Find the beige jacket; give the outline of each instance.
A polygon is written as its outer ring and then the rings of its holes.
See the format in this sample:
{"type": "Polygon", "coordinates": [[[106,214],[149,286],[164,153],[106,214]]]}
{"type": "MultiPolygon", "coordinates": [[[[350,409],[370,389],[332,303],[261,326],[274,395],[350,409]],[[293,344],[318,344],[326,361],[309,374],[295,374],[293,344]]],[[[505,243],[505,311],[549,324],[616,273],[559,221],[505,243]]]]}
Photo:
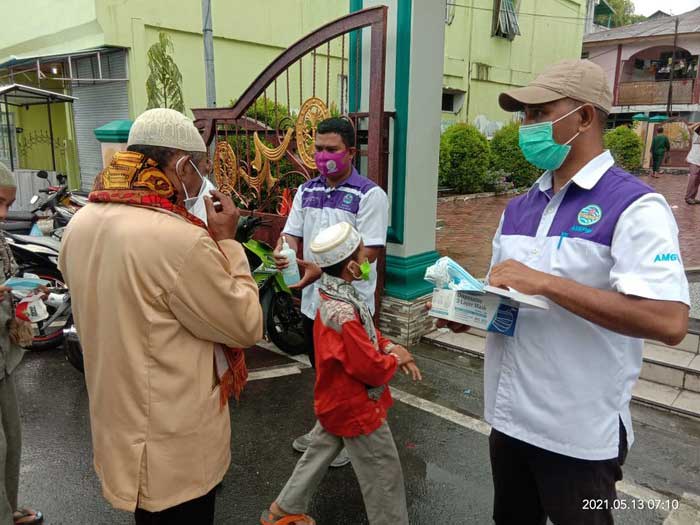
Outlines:
{"type": "Polygon", "coordinates": [[[159,511],[209,493],[222,479],[230,464],[230,421],[228,408],[221,409],[214,365],[214,343],[237,347],[249,347],[262,337],[262,316],[257,290],[241,245],[234,241],[220,242],[221,252],[206,231],[169,212],[116,204],[90,204],[77,213],[64,234],[59,265],[71,291],[76,326],[83,347],[96,472],[101,480],[105,497],[117,508],[133,512],[137,505],[147,511],[159,511]]]}

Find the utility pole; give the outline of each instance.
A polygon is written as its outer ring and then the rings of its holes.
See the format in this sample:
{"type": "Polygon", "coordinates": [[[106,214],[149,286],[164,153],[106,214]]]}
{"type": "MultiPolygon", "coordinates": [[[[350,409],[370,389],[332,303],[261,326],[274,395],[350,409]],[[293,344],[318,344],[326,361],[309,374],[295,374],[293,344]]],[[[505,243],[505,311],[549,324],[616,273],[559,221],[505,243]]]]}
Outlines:
{"type": "Polygon", "coordinates": [[[675,65],[677,45],[678,32],[679,22],[679,18],[680,17],[676,16],[675,21],[675,27],[673,49],[673,53],[671,62],[670,73],[670,78],[668,94],[667,109],[667,115],[670,117],[672,109],[673,87],[674,74],[675,70],[675,65]]]}
{"type": "Polygon", "coordinates": [[[215,72],[213,38],[211,5],[212,0],[202,0],[202,15],[203,27],[204,53],[205,71],[206,93],[206,101],[207,107],[216,107],[216,101],[215,72]]]}

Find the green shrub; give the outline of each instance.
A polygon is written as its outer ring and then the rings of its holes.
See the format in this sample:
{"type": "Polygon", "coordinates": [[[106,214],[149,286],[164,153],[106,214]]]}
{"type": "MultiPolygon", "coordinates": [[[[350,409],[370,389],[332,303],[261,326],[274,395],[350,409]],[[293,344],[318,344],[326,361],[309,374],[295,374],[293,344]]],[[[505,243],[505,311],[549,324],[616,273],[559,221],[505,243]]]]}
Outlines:
{"type": "Polygon", "coordinates": [[[519,143],[519,130],[520,124],[516,122],[512,122],[495,133],[490,143],[492,155],[492,163],[491,168],[496,171],[501,171],[508,174],[508,179],[512,182],[514,187],[519,188],[531,186],[537,178],[541,175],[542,171],[527,161],[520,150],[519,143]]]}
{"type": "Polygon", "coordinates": [[[612,130],[606,132],[604,136],[604,143],[606,148],[610,150],[617,164],[627,170],[632,172],[637,171],[641,168],[642,162],[643,144],[642,140],[633,130],[626,126],[620,126],[612,130]]]}
{"type": "Polygon", "coordinates": [[[502,170],[489,170],[484,178],[483,190],[489,192],[502,193],[514,189],[514,185],[510,178],[511,178],[511,174],[502,170]]]}
{"type": "Polygon", "coordinates": [[[451,126],[442,134],[440,144],[439,181],[441,185],[450,187],[461,193],[475,193],[483,191],[490,162],[490,150],[488,141],[475,127],[468,124],[460,123],[451,126]]]}
{"type": "MultiPolygon", "coordinates": [[[[246,116],[264,123],[273,128],[277,125],[278,121],[282,121],[282,119],[288,116],[288,108],[279,102],[276,106],[274,100],[267,99],[267,102],[263,97],[259,97],[250,107],[246,112],[246,116]]],[[[283,123],[280,127],[284,129],[293,125],[291,120],[283,123]]],[[[232,100],[230,104],[231,107],[236,104],[236,100],[232,100]]],[[[296,118],[293,114],[291,118],[296,118]]]]}

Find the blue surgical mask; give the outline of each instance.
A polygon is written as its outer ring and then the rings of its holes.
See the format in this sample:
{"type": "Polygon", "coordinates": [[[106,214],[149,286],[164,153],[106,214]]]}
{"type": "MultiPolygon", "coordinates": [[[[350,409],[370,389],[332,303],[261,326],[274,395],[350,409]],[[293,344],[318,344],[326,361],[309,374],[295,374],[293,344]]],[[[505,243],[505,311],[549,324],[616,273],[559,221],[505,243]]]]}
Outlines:
{"type": "Polygon", "coordinates": [[[521,150],[527,161],[539,168],[552,171],[558,169],[563,164],[571,149],[570,143],[577,138],[580,132],[564,144],[559,144],[554,140],[553,133],[553,125],[578,111],[583,106],[579,106],[557,120],[527,125],[521,125],[519,129],[519,145],[521,150]]]}

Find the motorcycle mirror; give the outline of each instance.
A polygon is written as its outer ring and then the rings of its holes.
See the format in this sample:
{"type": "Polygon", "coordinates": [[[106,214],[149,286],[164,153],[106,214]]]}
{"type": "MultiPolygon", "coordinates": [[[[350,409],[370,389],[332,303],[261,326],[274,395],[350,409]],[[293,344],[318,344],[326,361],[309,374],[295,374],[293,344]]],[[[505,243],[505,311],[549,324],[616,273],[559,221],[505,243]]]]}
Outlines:
{"type": "Polygon", "coordinates": [[[34,195],[30,200],[30,204],[34,205],[35,204],[38,202],[39,198],[37,195],[34,195]]]}
{"type": "Polygon", "coordinates": [[[38,178],[45,179],[47,180],[49,177],[48,173],[44,170],[40,170],[36,174],[38,178]]]}

